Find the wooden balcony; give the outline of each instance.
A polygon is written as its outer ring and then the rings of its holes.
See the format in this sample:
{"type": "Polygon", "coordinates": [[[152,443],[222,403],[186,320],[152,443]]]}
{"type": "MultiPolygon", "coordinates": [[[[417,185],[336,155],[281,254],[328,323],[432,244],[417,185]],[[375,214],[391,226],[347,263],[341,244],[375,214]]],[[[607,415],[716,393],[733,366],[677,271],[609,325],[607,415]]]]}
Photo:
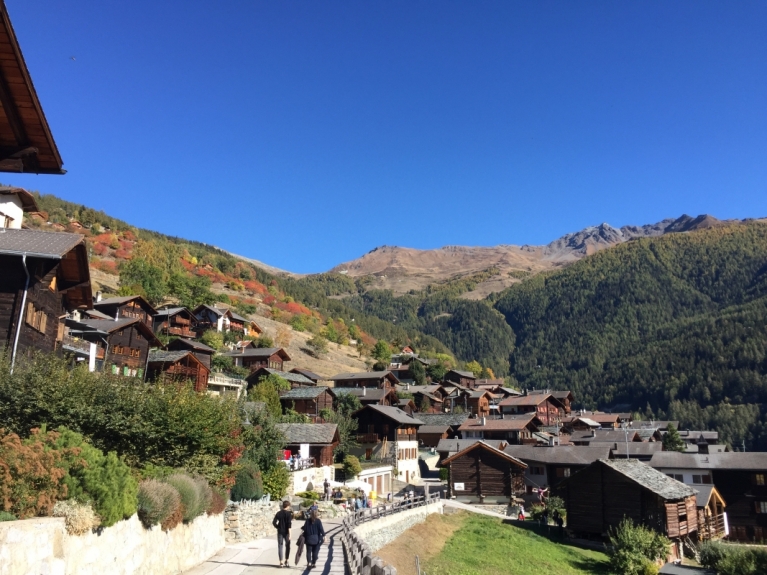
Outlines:
{"type": "Polygon", "coordinates": [[[358,434],[356,438],[357,443],[363,444],[370,443],[379,443],[380,440],[377,434],[373,433],[369,433],[365,434],[358,434]]]}
{"type": "Polygon", "coordinates": [[[196,332],[191,329],[184,327],[173,326],[171,327],[167,327],[162,330],[168,335],[172,335],[181,337],[192,338],[196,337],[196,332]]]}
{"type": "Polygon", "coordinates": [[[721,515],[710,516],[703,519],[699,517],[699,535],[702,540],[718,539],[725,536],[724,515],[720,514],[721,515]]]}
{"type": "Polygon", "coordinates": [[[417,441],[417,434],[399,434],[397,435],[396,436],[396,441],[417,441]]]}

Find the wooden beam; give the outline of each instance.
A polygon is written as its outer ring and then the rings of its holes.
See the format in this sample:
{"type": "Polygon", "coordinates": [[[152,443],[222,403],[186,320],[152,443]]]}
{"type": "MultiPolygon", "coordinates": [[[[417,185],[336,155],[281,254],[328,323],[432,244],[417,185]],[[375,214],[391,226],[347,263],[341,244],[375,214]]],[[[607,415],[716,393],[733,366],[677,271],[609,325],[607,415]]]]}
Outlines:
{"type": "Polygon", "coordinates": [[[0,101],[12,132],[19,148],[25,148],[29,146],[28,136],[25,129],[24,124],[19,114],[18,109],[13,101],[7,82],[3,74],[0,74],[0,101]]]}

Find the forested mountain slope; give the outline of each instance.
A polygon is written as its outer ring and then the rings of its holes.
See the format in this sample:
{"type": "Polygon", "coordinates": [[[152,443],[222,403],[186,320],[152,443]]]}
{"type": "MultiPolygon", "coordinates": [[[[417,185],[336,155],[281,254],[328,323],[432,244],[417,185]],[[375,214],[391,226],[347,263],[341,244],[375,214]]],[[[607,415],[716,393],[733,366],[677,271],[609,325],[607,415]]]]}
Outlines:
{"type": "Polygon", "coordinates": [[[728,427],[728,440],[767,447],[761,404],[767,403],[767,224],[755,221],[681,234],[669,234],[659,238],[635,240],[590,256],[561,271],[530,278],[499,295],[495,304],[515,333],[515,348],[511,355],[511,373],[521,387],[552,387],[572,389],[579,401],[593,407],[621,404],[681,418],[686,425],[728,427]]]}

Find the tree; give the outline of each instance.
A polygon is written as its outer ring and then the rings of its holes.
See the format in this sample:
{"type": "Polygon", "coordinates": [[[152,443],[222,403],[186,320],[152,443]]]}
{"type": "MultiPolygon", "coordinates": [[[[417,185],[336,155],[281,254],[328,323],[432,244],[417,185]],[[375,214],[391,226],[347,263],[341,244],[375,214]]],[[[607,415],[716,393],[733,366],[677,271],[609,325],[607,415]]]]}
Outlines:
{"type": "Polygon", "coordinates": [[[263,485],[260,471],[253,461],[245,460],[242,465],[236,476],[235,483],[231,490],[230,497],[232,501],[251,500],[260,499],[263,494],[263,485]]]}
{"type": "Polygon", "coordinates": [[[669,423],[666,434],[663,437],[663,450],[668,451],[685,452],[685,443],[682,439],[676,428],[673,424],[669,423]]]}
{"type": "Polygon", "coordinates": [[[292,337],[289,329],[285,325],[280,325],[277,329],[275,340],[277,346],[284,348],[290,344],[292,337]]]}
{"type": "Polygon", "coordinates": [[[274,346],[274,340],[268,335],[263,334],[257,338],[254,342],[257,348],[270,348],[274,346]]]}
{"type": "Polygon", "coordinates": [[[356,456],[352,455],[345,455],[343,462],[343,469],[345,477],[347,481],[357,476],[362,470],[359,460],[356,456]]]}
{"type": "Polygon", "coordinates": [[[279,419],[282,415],[282,408],[277,387],[269,378],[263,377],[250,391],[248,396],[250,401],[257,402],[262,402],[266,404],[266,409],[270,416],[279,419]]]}
{"type": "Polygon", "coordinates": [[[423,413],[427,413],[431,408],[432,406],[431,402],[428,397],[424,395],[421,400],[421,401],[419,405],[419,411],[423,413]]]}
{"type": "Polygon", "coordinates": [[[392,353],[391,348],[387,342],[383,340],[378,340],[375,345],[371,353],[372,357],[382,363],[384,363],[388,366],[391,361],[391,357],[392,353]]]}
{"type": "Polygon", "coordinates": [[[465,366],[467,370],[472,372],[477,379],[481,376],[483,369],[481,365],[475,359],[474,361],[468,362],[465,366]]]}
{"type": "Polygon", "coordinates": [[[265,472],[277,465],[286,442],[286,437],[276,426],[277,421],[266,409],[246,408],[244,415],[251,424],[244,426],[243,434],[243,442],[245,446],[244,457],[255,464],[261,472],[265,472]]]}
{"type": "Polygon", "coordinates": [[[120,265],[120,283],[121,291],[127,290],[129,291],[138,287],[144,296],[151,305],[157,305],[164,300],[168,292],[168,287],[162,269],[152,265],[142,259],[135,258],[120,265]]]}
{"type": "Polygon", "coordinates": [[[224,344],[224,338],[222,333],[214,330],[209,330],[204,332],[200,338],[200,342],[216,350],[220,350],[224,344]]]}
{"type": "Polygon", "coordinates": [[[328,347],[327,340],[322,335],[318,334],[313,337],[307,341],[307,344],[311,349],[315,357],[320,357],[328,351],[328,347]]]}
{"type": "Polygon", "coordinates": [[[426,371],[427,375],[430,377],[431,381],[441,381],[444,377],[448,370],[447,365],[441,361],[437,361],[439,362],[429,365],[426,371]]]}
{"type": "Polygon", "coordinates": [[[416,385],[424,385],[426,378],[426,370],[423,364],[416,358],[411,361],[409,369],[412,375],[416,385]]]}
{"type": "MultiPolygon", "coordinates": [[[[358,446],[356,439],[356,434],[358,427],[358,423],[356,419],[347,415],[343,415],[339,412],[335,412],[326,408],[321,411],[320,415],[326,423],[336,423],[339,435],[339,443],[334,450],[334,456],[337,460],[349,453],[350,450],[358,446]]],[[[352,397],[358,399],[354,396],[348,394],[341,397],[352,397]]]]}
{"type": "Polygon", "coordinates": [[[495,375],[492,369],[488,367],[483,367],[480,377],[484,379],[496,379],[495,375]]]}

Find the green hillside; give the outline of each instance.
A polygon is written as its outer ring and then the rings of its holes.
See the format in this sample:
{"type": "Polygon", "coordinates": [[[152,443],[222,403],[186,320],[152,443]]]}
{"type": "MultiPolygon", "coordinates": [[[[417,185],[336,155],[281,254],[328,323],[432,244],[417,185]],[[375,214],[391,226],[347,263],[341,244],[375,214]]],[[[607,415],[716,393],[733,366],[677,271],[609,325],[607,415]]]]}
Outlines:
{"type": "Polygon", "coordinates": [[[752,222],[683,234],[670,234],[659,238],[638,240],[598,253],[556,273],[533,277],[499,294],[494,305],[504,316],[517,337],[510,361],[512,375],[521,387],[570,388],[587,407],[629,404],[632,408],[681,419],[684,426],[719,428],[728,441],[767,449],[763,406],[767,401],[767,224],[752,222]]]}

